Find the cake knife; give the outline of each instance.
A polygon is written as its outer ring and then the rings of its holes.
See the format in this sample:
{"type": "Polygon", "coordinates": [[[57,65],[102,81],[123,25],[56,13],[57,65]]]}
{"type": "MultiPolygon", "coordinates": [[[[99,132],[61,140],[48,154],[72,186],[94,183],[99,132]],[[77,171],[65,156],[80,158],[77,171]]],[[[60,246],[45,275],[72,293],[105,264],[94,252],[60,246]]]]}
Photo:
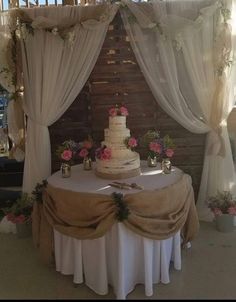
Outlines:
{"type": "Polygon", "coordinates": [[[143,187],[138,185],[135,183],[127,184],[129,183],[116,182],[116,181],[113,183],[124,186],[130,186],[128,187],[141,190],[145,189],[143,187]]]}
{"type": "Polygon", "coordinates": [[[128,185],[115,183],[109,183],[108,185],[121,189],[126,189],[130,190],[132,188],[128,185]]]}

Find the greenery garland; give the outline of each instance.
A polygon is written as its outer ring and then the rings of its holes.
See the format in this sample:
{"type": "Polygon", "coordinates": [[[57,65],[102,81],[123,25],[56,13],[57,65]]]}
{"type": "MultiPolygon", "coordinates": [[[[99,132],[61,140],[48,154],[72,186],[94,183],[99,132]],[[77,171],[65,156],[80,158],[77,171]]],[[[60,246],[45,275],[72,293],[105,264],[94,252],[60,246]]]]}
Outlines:
{"type": "Polygon", "coordinates": [[[35,197],[33,198],[36,202],[40,203],[43,203],[43,199],[42,197],[43,191],[47,186],[48,183],[47,180],[43,180],[42,183],[37,183],[34,190],[33,189],[32,194],[35,197]]]}
{"type": "Polygon", "coordinates": [[[112,197],[117,207],[116,219],[117,217],[118,221],[122,221],[128,218],[129,213],[130,215],[130,211],[127,206],[127,205],[124,200],[124,197],[122,193],[113,192],[112,195],[112,197]]]}

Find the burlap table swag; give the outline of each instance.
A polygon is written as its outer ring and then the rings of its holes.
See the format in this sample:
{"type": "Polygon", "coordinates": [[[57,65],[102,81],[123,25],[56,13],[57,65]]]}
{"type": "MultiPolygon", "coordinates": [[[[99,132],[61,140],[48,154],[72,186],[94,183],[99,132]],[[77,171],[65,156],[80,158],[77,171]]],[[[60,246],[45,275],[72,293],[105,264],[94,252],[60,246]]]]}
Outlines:
{"type": "Polygon", "coordinates": [[[128,218],[129,213],[130,215],[130,211],[127,206],[127,205],[124,200],[124,197],[122,193],[118,193],[114,192],[112,193],[112,197],[117,207],[117,210],[116,217],[118,221],[122,221],[128,218]]]}

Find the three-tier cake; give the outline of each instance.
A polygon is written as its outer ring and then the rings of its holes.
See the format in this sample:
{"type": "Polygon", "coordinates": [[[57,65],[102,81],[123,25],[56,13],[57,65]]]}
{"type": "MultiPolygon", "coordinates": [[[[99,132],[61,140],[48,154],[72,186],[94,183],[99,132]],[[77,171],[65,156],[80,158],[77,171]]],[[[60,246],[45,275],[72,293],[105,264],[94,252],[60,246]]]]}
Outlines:
{"type": "Polygon", "coordinates": [[[140,174],[140,157],[138,153],[133,151],[129,148],[125,142],[126,139],[130,137],[130,130],[126,126],[126,115],[129,115],[127,110],[127,114],[123,115],[118,115],[114,114],[111,116],[109,116],[109,128],[104,129],[104,135],[105,137],[102,143],[103,148],[105,148],[110,151],[110,156],[101,158],[96,157],[96,168],[95,172],[97,176],[104,178],[111,179],[117,179],[128,178],[136,176],[140,174]]]}

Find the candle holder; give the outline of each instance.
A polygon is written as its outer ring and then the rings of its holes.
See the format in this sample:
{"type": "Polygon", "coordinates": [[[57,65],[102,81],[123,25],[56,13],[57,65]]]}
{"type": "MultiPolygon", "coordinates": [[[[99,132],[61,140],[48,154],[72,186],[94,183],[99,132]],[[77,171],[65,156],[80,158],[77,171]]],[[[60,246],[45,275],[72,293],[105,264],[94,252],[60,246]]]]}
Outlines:
{"type": "Polygon", "coordinates": [[[70,165],[66,163],[62,163],[61,166],[61,173],[63,178],[67,178],[71,176],[71,167],[70,165]]]}
{"type": "Polygon", "coordinates": [[[171,162],[169,158],[164,158],[162,161],[161,165],[163,173],[165,174],[169,174],[171,173],[171,169],[172,167],[171,162]]]}
{"type": "Polygon", "coordinates": [[[92,159],[89,157],[85,157],[83,161],[83,169],[88,171],[89,170],[93,169],[92,168],[92,159]]]}
{"type": "Polygon", "coordinates": [[[155,155],[153,158],[150,156],[148,156],[147,161],[148,168],[149,167],[156,167],[157,165],[157,158],[155,155]]]}

